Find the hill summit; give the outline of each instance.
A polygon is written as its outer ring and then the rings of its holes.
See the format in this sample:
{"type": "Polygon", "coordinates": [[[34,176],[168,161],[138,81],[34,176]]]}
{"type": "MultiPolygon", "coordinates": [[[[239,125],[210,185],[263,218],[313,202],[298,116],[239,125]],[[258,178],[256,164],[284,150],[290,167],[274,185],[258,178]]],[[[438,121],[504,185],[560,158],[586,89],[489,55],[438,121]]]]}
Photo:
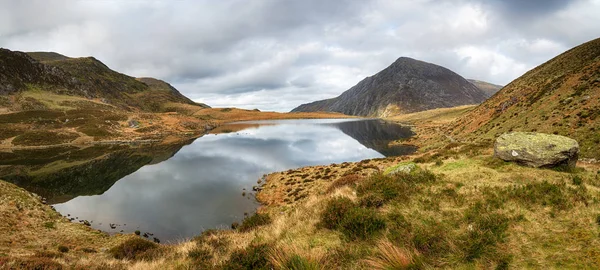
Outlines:
{"type": "Polygon", "coordinates": [[[356,85],[335,98],[304,104],[292,110],[292,112],[326,111],[343,113],[350,115],[384,117],[401,113],[409,113],[433,109],[480,103],[486,99],[486,94],[477,87],[459,75],[444,67],[406,57],[400,57],[391,65],[373,76],[365,78],[356,85]]]}
{"type": "MultiPolygon", "coordinates": [[[[0,49],[0,98],[7,102],[1,102],[13,111],[36,109],[55,109],[47,104],[51,104],[56,100],[46,100],[49,94],[80,97],[90,100],[97,100],[104,104],[129,111],[138,110],[152,112],[162,112],[164,105],[168,103],[207,106],[203,104],[197,104],[183,95],[167,83],[158,79],[143,78],[139,79],[114,71],[100,61],[93,57],[72,58],[53,52],[33,52],[29,53],[0,49]],[[33,93],[41,93],[38,98],[30,98],[26,100],[22,98],[22,93],[33,93]]],[[[54,107],[64,106],[59,104],[54,107]]]]}

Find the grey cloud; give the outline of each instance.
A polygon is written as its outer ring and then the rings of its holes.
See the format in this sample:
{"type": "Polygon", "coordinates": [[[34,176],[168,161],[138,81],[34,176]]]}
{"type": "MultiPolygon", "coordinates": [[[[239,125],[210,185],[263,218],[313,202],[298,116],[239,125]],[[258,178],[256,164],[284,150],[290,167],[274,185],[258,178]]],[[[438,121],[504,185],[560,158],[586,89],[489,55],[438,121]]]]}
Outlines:
{"type": "Polygon", "coordinates": [[[23,51],[55,51],[71,56],[95,56],[113,69],[135,76],[152,76],[168,81],[188,97],[215,106],[233,106],[286,111],[302,103],[338,95],[365,77],[375,74],[401,56],[412,57],[447,67],[465,77],[506,84],[526,71],[569,48],[596,37],[600,23],[600,3],[593,0],[564,1],[470,0],[438,1],[434,0],[412,1],[379,0],[375,1],[342,0],[338,1],[282,1],[276,0],[182,1],[22,1],[0,0],[0,46],[23,51]]]}

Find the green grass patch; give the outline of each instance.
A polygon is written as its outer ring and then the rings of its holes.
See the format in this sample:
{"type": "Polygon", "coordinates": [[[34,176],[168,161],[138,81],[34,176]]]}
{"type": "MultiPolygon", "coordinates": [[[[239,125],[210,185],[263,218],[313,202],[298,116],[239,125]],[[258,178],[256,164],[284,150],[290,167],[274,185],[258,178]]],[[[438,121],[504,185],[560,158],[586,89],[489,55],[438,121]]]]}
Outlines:
{"type": "Polygon", "coordinates": [[[460,169],[468,167],[469,164],[467,162],[463,161],[457,161],[455,162],[451,162],[443,164],[443,166],[441,166],[441,169],[447,171],[453,170],[460,169]]]}
{"type": "Polygon", "coordinates": [[[345,214],[340,226],[340,230],[349,240],[366,240],[371,239],[380,233],[385,227],[385,223],[384,219],[380,217],[378,213],[370,209],[358,207],[354,207],[345,214]]]}
{"type": "Polygon", "coordinates": [[[427,184],[434,183],[436,180],[436,175],[427,170],[418,169],[410,173],[399,173],[392,175],[376,174],[361,183],[357,188],[357,195],[361,197],[369,194],[373,194],[380,197],[385,203],[391,200],[406,201],[418,190],[422,189],[427,184]]]}
{"type": "Polygon", "coordinates": [[[531,183],[523,185],[509,187],[501,189],[487,189],[483,191],[487,198],[487,204],[494,205],[499,208],[508,200],[512,200],[522,204],[526,207],[530,208],[534,206],[549,206],[556,210],[566,210],[572,208],[578,203],[586,205],[591,198],[585,186],[581,185],[574,188],[568,186],[564,183],[555,184],[545,181],[537,183],[531,183]]]}
{"type": "Polygon", "coordinates": [[[132,238],[113,248],[108,251],[114,258],[119,259],[126,259],[133,260],[138,259],[144,257],[145,253],[158,248],[158,245],[152,242],[139,238],[132,238]]]}

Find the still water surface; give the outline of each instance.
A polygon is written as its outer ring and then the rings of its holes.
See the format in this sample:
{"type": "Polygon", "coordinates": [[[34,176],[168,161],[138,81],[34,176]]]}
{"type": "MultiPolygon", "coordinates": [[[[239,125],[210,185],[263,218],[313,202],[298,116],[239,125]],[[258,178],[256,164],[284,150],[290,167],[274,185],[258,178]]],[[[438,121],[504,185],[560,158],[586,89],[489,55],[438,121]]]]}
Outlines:
{"type": "Polygon", "coordinates": [[[412,153],[415,149],[410,146],[389,147],[388,143],[393,140],[409,137],[413,134],[409,128],[377,120],[346,120],[322,119],[318,120],[287,120],[246,122],[220,127],[222,133],[205,135],[188,144],[165,154],[150,154],[152,158],[145,158],[139,151],[125,155],[109,154],[111,161],[94,162],[93,164],[65,175],[53,174],[71,181],[59,186],[55,184],[45,186],[42,190],[37,183],[57,183],[58,180],[36,180],[15,176],[7,178],[16,179],[27,188],[51,197],[55,194],[61,193],[48,200],[57,202],[54,206],[60,213],[71,218],[91,221],[91,227],[110,232],[149,232],[162,241],[172,241],[197,235],[205,229],[229,227],[232,222],[238,222],[244,217],[244,213],[252,213],[258,205],[250,191],[258,179],[267,173],[312,165],[321,165],[412,153]],[[79,189],[72,181],[84,182],[81,186],[89,187],[110,177],[115,178],[92,191],[79,189]],[[132,166],[120,174],[115,172],[122,167],[132,166]],[[96,174],[97,179],[82,174],[96,174]],[[242,197],[244,191],[248,194],[242,197]]]}

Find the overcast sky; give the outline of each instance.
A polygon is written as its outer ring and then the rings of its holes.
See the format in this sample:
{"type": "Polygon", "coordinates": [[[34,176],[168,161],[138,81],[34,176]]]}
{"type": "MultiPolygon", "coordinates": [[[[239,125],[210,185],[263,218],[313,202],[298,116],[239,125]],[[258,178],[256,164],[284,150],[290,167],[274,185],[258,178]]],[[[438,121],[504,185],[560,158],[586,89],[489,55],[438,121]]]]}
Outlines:
{"type": "Polygon", "coordinates": [[[505,85],[535,66],[572,47],[600,36],[600,0],[473,0],[469,1],[453,0],[378,1],[356,0],[325,1],[321,0],[288,0],[126,1],[0,0],[0,47],[22,51],[54,51],[71,57],[94,56],[116,71],[137,77],[148,76],[168,81],[188,97],[215,107],[231,106],[252,109],[287,111],[303,103],[337,96],[364,78],[380,71],[402,55],[444,66],[463,76],[505,85]]]}

